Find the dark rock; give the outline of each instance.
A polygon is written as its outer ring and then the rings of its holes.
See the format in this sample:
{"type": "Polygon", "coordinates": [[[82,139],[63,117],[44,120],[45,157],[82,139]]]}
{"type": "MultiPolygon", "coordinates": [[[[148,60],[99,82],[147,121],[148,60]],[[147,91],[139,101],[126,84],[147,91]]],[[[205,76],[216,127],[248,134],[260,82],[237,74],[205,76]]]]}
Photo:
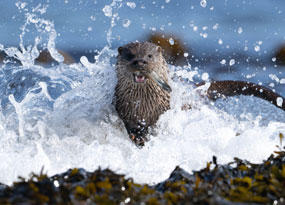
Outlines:
{"type": "Polygon", "coordinates": [[[280,46],[277,50],[275,54],[276,62],[274,62],[280,65],[285,66],[285,45],[281,45],[283,46],[280,46]]]}
{"type": "Polygon", "coordinates": [[[167,63],[175,65],[186,65],[187,63],[187,57],[184,57],[184,53],[188,53],[189,56],[190,54],[190,53],[186,47],[179,38],[175,35],[164,34],[160,33],[156,33],[149,36],[148,41],[153,43],[162,47],[164,56],[167,62],[167,63]],[[172,38],[173,42],[171,42],[170,38],[171,40],[172,38]]]}
{"type": "MultiPolygon", "coordinates": [[[[56,62],[52,57],[49,52],[48,50],[42,50],[39,55],[38,58],[35,59],[35,62],[39,64],[50,64],[56,62]]],[[[63,63],[68,65],[71,64],[75,63],[75,61],[67,52],[60,50],[57,51],[64,57],[64,59],[63,63]]]]}

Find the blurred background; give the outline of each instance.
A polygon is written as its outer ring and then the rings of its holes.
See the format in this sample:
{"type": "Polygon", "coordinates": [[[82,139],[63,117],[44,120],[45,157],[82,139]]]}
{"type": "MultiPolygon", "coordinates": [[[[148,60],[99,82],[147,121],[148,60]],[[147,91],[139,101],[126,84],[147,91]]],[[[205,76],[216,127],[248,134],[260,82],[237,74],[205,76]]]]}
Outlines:
{"type": "MultiPolygon", "coordinates": [[[[180,66],[185,69],[197,70],[201,75],[207,71],[210,79],[219,79],[246,80],[262,84],[271,87],[285,96],[284,88],[285,80],[285,0],[279,0],[175,0],[134,0],[130,1],[120,0],[111,0],[107,1],[93,0],[88,1],[82,0],[56,0],[36,1],[30,0],[20,1],[2,0],[0,11],[0,43],[6,47],[13,46],[19,46],[20,41],[21,29],[26,22],[27,13],[34,14],[38,17],[53,22],[57,33],[56,46],[66,57],[66,63],[79,62],[80,57],[85,54],[92,63],[93,56],[105,46],[108,45],[115,50],[119,46],[135,40],[142,41],[148,40],[158,44],[165,48],[165,54],[169,63],[180,66]]],[[[27,24],[25,28],[24,45],[34,45],[35,37],[39,35],[39,29],[32,25],[27,24]]]]}

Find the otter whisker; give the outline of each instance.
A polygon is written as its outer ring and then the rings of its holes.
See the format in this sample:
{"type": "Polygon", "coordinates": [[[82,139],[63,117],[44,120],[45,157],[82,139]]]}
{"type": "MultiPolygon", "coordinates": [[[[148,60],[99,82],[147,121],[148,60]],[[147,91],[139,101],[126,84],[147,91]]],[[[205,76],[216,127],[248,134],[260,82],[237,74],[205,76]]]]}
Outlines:
{"type": "Polygon", "coordinates": [[[162,88],[168,92],[171,92],[172,90],[170,86],[154,71],[152,71],[148,76],[149,78],[155,82],[162,88]]]}

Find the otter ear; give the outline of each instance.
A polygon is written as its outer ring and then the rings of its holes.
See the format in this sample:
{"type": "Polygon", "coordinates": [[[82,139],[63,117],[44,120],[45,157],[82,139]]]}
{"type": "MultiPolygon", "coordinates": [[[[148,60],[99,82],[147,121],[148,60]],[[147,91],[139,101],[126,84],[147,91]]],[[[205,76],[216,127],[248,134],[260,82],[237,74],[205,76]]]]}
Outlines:
{"type": "Polygon", "coordinates": [[[157,51],[161,53],[162,52],[162,48],[159,46],[157,46],[156,48],[156,52],[157,51]]]}
{"type": "Polygon", "coordinates": [[[123,47],[121,45],[118,49],[119,56],[120,55],[122,54],[123,47]]]}

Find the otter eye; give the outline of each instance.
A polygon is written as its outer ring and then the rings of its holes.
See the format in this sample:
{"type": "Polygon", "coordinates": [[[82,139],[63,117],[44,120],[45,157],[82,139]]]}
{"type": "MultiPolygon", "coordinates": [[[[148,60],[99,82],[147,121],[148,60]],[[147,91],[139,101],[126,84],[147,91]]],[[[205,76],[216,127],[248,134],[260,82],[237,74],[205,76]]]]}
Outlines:
{"type": "Polygon", "coordinates": [[[152,54],[149,54],[148,57],[149,58],[151,59],[153,56],[152,54]]]}
{"type": "Polygon", "coordinates": [[[119,47],[118,50],[119,55],[121,55],[123,50],[123,47],[119,47]]]}
{"type": "Polygon", "coordinates": [[[120,53],[125,60],[129,61],[135,58],[135,54],[132,53],[131,50],[130,50],[127,48],[123,48],[119,50],[120,53]]]}
{"type": "Polygon", "coordinates": [[[130,61],[131,60],[135,58],[135,55],[133,53],[129,52],[125,54],[125,59],[130,61]]]}

